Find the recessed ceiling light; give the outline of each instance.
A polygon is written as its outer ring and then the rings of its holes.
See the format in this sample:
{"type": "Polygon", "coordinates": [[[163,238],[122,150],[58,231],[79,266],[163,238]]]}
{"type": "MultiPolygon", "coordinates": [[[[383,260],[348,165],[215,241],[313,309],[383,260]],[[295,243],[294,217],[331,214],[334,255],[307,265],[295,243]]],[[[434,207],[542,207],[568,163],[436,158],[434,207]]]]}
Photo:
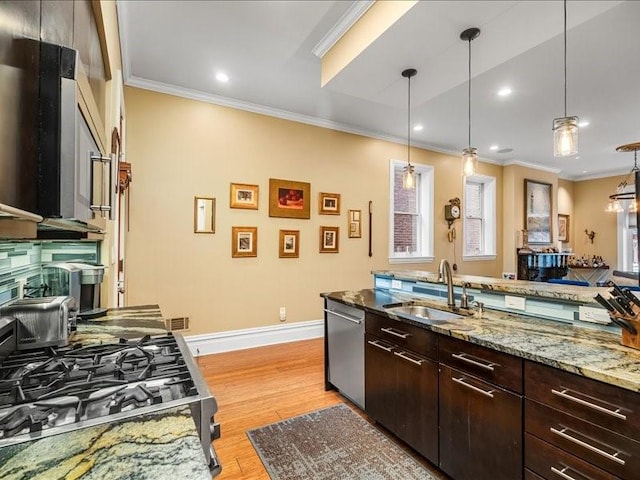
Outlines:
{"type": "Polygon", "coordinates": [[[230,80],[229,79],[228,75],[223,72],[217,72],[215,77],[217,81],[222,83],[226,83],[230,80]]]}
{"type": "Polygon", "coordinates": [[[507,87],[503,87],[498,91],[498,95],[501,96],[507,96],[511,94],[512,92],[511,88],[507,87]]]}
{"type": "Polygon", "coordinates": [[[588,173],[588,170],[583,170],[582,173],[585,174],[583,173],[588,173]]]}
{"type": "Polygon", "coordinates": [[[416,124],[413,128],[414,131],[422,131],[424,127],[423,126],[422,124],[416,124]]]}
{"type": "Polygon", "coordinates": [[[494,151],[498,150],[499,146],[497,145],[491,145],[490,148],[490,150],[494,151]]]}
{"type": "Polygon", "coordinates": [[[580,156],[576,156],[575,159],[575,160],[579,160],[581,157],[580,156]]]}
{"type": "Polygon", "coordinates": [[[581,121],[578,123],[578,127],[585,127],[589,125],[591,123],[588,121],[581,121]]]}

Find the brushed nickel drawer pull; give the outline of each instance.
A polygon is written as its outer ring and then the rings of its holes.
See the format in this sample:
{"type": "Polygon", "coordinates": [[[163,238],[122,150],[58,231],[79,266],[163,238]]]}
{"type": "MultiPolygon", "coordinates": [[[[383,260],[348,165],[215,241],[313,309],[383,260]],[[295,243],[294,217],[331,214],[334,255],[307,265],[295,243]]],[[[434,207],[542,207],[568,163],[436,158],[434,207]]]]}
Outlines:
{"type": "Polygon", "coordinates": [[[404,355],[407,352],[393,352],[394,354],[395,355],[408,361],[420,366],[426,361],[421,359],[420,360],[416,360],[404,355]]]}
{"type": "Polygon", "coordinates": [[[458,378],[452,377],[452,380],[457,383],[473,390],[481,394],[491,398],[495,398],[493,394],[495,390],[486,391],[482,389],[470,384],[465,382],[463,377],[458,378]]]}
{"type": "Polygon", "coordinates": [[[409,338],[410,334],[395,330],[393,328],[387,327],[389,328],[381,328],[381,331],[388,333],[397,337],[403,338],[404,339],[409,338]]]}
{"type": "Polygon", "coordinates": [[[457,359],[465,362],[479,367],[491,371],[496,370],[492,367],[499,364],[492,363],[486,364],[472,359],[467,356],[469,355],[465,353],[453,354],[452,352],[451,356],[457,359]]]}
{"type": "Polygon", "coordinates": [[[378,341],[372,341],[368,340],[367,343],[381,349],[385,351],[390,352],[393,350],[393,347],[386,347],[378,343],[378,341]]]}
{"type": "Polygon", "coordinates": [[[550,431],[555,434],[563,438],[587,449],[621,465],[625,465],[626,462],[622,459],[617,456],[621,453],[616,451],[613,455],[601,449],[593,446],[566,433],[569,429],[565,427],[560,430],[550,426],[550,431]]]}
{"type": "Polygon", "coordinates": [[[627,419],[626,415],[619,413],[622,409],[618,407],[615,411],[607,409],[598,405],[581,399],[568,394],[569,389],[564,389],[560,391],[554,389],[550,389],[552,393],[565,399],[579,404],[593,409],[597,411],[626,421],[627,419]]]}
{"type": "MultiPolygon", "coordinates": [[[[551,466],[553,467],[550,468],[552,472],[561,477],[567,480],[577,480],[573,477],[572,477],[566,473],[565,472],[570,469],[568,468],[570,467],[565,467],[561,470],[559,470],[555,467],[551,466]]],[[[580,475],[583,476],[585,475],[580,475]]]]}

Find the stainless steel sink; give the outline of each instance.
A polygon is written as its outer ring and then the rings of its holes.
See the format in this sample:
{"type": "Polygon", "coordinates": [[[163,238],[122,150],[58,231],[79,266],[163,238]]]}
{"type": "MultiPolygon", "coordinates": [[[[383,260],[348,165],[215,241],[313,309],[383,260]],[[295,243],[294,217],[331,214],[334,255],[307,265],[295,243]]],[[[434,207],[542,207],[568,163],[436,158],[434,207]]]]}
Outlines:
{"type": "Polygon", "coordinates": [[[420,305],[402,305],[398,306],[394,306],[384,307],[390,313],[420,321],[426,321],[426,323],[430,323],[445,322],[463,318],[463,316],[457,314],[420,305]]]}

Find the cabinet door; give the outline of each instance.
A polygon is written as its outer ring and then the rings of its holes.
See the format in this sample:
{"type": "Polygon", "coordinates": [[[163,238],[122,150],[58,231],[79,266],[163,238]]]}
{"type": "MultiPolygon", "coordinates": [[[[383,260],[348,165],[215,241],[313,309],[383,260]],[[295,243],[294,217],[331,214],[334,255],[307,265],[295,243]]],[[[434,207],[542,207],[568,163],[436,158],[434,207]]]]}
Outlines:
{"type": "Polygon", "coordinates": [[[440,468],[457,480],[515,480],[523,478],[522,419],[522,397],[441,364],[439,391],[440,435],[440,468]]]}
{"type": "Polygon", "coordinates": [[[436,464],[438,463],[438,367],[436,363],[412,352],[403,350],[398,350],[393,353],[396,358],[396,375],[397,435],[427,459],[436,464]]]}
{"type": "Polygon", "coordinates": [[[396,419],[395,384],[395,362],[393,353],[394,345],[367,334],[365,338],[366,343],[365,348],[365,407],[367,414],[379,423],[393,432],[397,431],[396,419]]]}

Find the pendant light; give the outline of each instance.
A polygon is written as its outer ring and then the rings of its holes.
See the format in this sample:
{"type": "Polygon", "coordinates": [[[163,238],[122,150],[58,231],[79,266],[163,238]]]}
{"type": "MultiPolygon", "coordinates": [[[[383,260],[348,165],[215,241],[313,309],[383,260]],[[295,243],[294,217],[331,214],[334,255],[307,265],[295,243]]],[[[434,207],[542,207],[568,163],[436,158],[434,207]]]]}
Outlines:
{"type": "Polygon", "coordinates": [[[414,189],[416,184],[415,169],[413,165],[411,165],[410,159],[411,113],[411,78],[417,74],[417,70],[412,68],[402,71],[402,76],[408,79],[408,120],[407,151],[407,164],[404,168],[403,175],[403,189],[414,189]]]}
{"type": "Polygon", "coordinates": [[[578,151],[578,116],[567,116],[567,0],[564,0],[564,117],[560,118],[555,118],[553,121],[554,157],[564,157],[576,155],[578,151]]]}
{"type": "Polygon", "coordinates": [[[471,176],[475,174],[477,170],[477,148],[471,146],[471,41],[478,37],[480,33],[480,29],[474,27],[464,30],[460,35],[461,40],[468,42],[468,144],[467,148],[463,149],[462,160],[462,168],[464,176],[471,176]]]}

